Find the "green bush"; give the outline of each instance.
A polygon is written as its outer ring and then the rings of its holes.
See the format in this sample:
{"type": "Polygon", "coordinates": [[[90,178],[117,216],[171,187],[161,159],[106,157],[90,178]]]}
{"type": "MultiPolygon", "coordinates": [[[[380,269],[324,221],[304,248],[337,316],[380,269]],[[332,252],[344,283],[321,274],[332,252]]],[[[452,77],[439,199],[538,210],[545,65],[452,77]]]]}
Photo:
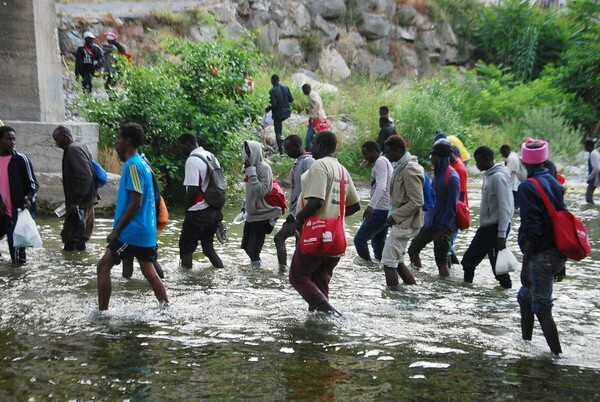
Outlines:
{"type": "Polygon", "coordinates": [[[544,11],[524,0],[506,0],[498,5],[491,5],[483,9],[480,21],[474,35],[474,43],[477,48],[476,55],[486,62],[509,67],[519,80],[527,81],[538,77],[546,64],[557,62],[560,58],[561,53],[566,49],[569,36],[568,23],[558,14],[551,11],[544,11]]]}
{"type": "Polygon", "coordinates": [[[171,195],[182,194],[181,187],[183,161],[179,155],[176,143],[178,136],[185,131],[195,132],[202,146],[216,154],[227,173],[239,167],[239,145],[244,137],[251,137],[251,124],[268,102],[264,95],[245,93],[242,88],[248,74],[253,75],[260,62],[260,56],[250,42],[242,40],[233,41],[224,39],[213,42],[197,43],[172,37],[161,37],[166,54],[151,66],[121,63],[119,80],[122,85],[106,97],[89,97],[83,94],[86,105],[83,111],[86,119],[100,123],[100,141],[102,145],[112,145],[120,125],[127,122],[141,123],[146,132],[145,144],[142,148],[155,167],[171,195]]]}

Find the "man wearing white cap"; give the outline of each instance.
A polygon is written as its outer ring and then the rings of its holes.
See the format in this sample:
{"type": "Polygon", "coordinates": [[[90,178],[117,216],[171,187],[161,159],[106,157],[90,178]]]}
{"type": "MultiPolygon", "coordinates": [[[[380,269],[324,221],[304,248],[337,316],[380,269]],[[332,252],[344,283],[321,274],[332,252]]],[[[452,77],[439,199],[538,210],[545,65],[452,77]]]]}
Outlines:
{"type": "Polygon", "coordinates": [[[517,299],[520,306],[522,336],[523,340],[531,340],[534,322],[534,314],[538,319],[545,338],[552,352],[556,355],[562,353],[558,331],[552,315],[553,300],[552,291],[555,276],[563,269],[566,259],[564,255],[558,251],[553,234],[551,218],[533,179],[540,183],[541,188],[547,195],[554,208],[558,211],[567,209],[563,199],[564,189],[544,165],[548,158],[548,143],[541,140],[528,139],[521,147],[521,159],[527,171],[527,179],[518,188],[521,224],[519,229],[518,240],[523,256],[521,276],[522,286],[518,293],[517,299]]]}
{"type": "Polygon", "coordinates": [[[83,88],[90,93],[92,89],[92,77],[97,71],[101,72],[103,68],[103,52],[101,48],[93,42],[96,38],[91,31],[86,31],[83,35],[85,44],[78,48],[76,53],[75,74],[77,81],[81,76],[83,88]]]}

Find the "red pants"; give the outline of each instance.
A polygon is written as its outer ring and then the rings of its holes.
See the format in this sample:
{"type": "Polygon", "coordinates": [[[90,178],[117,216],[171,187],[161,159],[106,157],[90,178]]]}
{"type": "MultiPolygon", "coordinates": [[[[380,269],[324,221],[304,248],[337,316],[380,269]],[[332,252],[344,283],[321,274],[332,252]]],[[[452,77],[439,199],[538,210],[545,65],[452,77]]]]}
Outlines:
{"type": "Polygon", "coordinates": [[[340,257],[323,257],[309,256],[301,253],[297,246],[292,260],[289,273],[289,282],[307,302],[311,311],[319,305],[329,301],[329,283],[333,275],[333,270],[338,264],[340,257]]]}

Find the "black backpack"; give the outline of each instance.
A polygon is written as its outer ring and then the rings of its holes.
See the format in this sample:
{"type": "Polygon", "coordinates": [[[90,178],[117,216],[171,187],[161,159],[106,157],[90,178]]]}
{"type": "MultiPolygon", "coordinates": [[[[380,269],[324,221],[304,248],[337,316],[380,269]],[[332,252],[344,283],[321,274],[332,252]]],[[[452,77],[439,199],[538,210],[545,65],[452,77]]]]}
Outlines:
{"type": "Polygon", "coordinates": [[[216,208],[222,208],[226,201],[227,184],[222,170],[216,158],[213,154],[209,153],[207,155],[193,154],[193,156],[200,158],[207,166],[207,175],[209,178],[209,183],[207,188],[204,192],[204,199],[209,206],[216,208]]]}

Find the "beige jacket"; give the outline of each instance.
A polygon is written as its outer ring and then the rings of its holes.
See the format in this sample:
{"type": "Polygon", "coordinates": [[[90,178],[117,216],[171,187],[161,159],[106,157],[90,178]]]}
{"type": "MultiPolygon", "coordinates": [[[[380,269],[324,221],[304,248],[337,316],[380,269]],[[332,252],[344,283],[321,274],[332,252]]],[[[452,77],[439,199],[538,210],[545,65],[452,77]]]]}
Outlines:
{"type": "Polygon", "coordinates": [[[406,155],[395,164],[390,187],[391,207],[391,216],[394,220],[401,228],[406,229],[410,228],[417,229],[423,227],[424,217],[422,207],[424,203],[423,191],[424,177],[424,168],[418,163],[417,158],[407,153],[406,155]]]}

